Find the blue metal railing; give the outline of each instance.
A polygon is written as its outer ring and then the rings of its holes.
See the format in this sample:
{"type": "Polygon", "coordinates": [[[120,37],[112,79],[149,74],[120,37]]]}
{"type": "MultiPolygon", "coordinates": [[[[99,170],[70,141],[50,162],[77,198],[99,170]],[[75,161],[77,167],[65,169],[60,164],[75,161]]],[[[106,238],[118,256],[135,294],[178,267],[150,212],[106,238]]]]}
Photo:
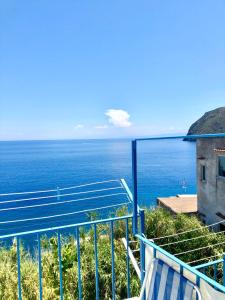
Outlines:
{"type": "Polygon", "coordinates": [[[198,139],[217,138],[225,138],[225,133],[220,133],[216,134],[212,134],[192,135],[188,135],[182,136],[184,135],[176,136],[155,137],[145,138],[138,138],[133,140],[132,143],[132,180],[133,200],[133,230],[134,234],[138,232],[138,223],[137,219],[138,211],[138,178],[137,174],[138,170],[138,159],[137,154],[138,148],[137,146],[138,142],[143,141],[164,140],[181,139],[194,140],[198,139]]]}
{"type": "MultiPolygon", "coordinates": [[[[82,289],[81,280],[82,282],[81,275],[81,265],[80,260],[81,262],[80,255],[80,244],[79,231],[79,227],[76,227],[76,231],[77,243],[77,256],[78,260],[77,264],[78,274],[78,287],[79,295],[79,299],[82,299],[82,289]]],[[[96,290],[98,290],[98,286],[96,286],[96,290]]]]}
{"type": "MultiPolygon", "coordinates": [[[[198,270],[200,267],[192,267],[188,265],[163,249],[143,237],[144,231],[144,211],[139,208],[138,203],[137,153],[137,142],[140,141],[150,140],[171,139],[186,138],[186,136],[177,136],[175,137],[143,138],[132,141],[132,159],[133,195],[130,191],[125,181],[121,179],[121,187],[125,190],[128,202],[133,204],[133,213],[122,217],[104,218],[100,220],[82,222],[61,226],[57,226],[40,229],[2,235],[0,237],[0,242],[10,238],[15,238],[17,242],[16,245],[17,257],[18,295],[18,299],[22,300],[23,296],[23,288],[21,268],[21,249],[20,244],[22,238],[33,236],[37,237],[37,258],[39,293],[39,299],[43,299],[43,282],[42,239],[43,235],[56,233],[57,237],[57,253],[59,281],[59,292],[60,300],[63,300],[65,292],[63,279],[64,275],[62,260],[63,256],[62,249],[62,240],[63,230],[72,230],[74,234],[76,242],[77,260],[77,280],[78,296],[79,300],[83,299],[83,284],[81,243],[84,241],[80,234],[81,230],[91,228],[93,229],[93,253],[95,265],[94,275],[95,279],[95,298],[99,300],[101,292],[100,290],[99,269],[99,252],[98,241],[101,238],[98,233],[98,226],[105,224],[109,225],[108,240],[111,253],[111,295],[112,299],[116,299],[117,294],[115,264],[115,238],[114,233],[116,222],[124,222],[125,229],[124,233],[127,241],[126,254],[126,271],[127,277],[126,290],[127,298],[131,297],[131,273],[128,249],[129,243],[129,222],[132,222],[133,234],[135,234],[140,241],[140,255],[141,277],[141,282],[144,282],[145,270],[145,245],[151,246],[155,257],[158,251],[177,263],[180,267],[180,272],[187,270],[196,275],[196,283],[199,284],[201,278],[212,286],[225,294],[225,287],[224,287],[198,270]]],[[[67,189],[58,189],[49,191],[55,193],[47,198],[56,197],[58,201],[66,195],[61,192],[67,189]]],[[[189,136],[190,139],[204,138],[225,137],[225,134],[218,134],[216,135],[199,135],[189,136]]],[[[200,269],[213,266],[214,270],[214,279],[216,279],[217,270],[217,266],[222,260],[210,265],[201,265],[200,269]]],[[[15,199],[15,201],[19,200],[24,201],[24,199],[15,199]]],[[[89,210],[81,210],[86,213],[89,210]]],[[[101,207],[97,209],[103,209],[106,207],[101,207]]],[[[224,257],[223,259],[223,268],[224,270],[224,257]]],[[[45,191],[39,191],[40,194],[45,191]]],[[[57,215],[50,217],[59,217],[57,215]]],[[[71,216],[71,213],[66,214],[71,216]]],[[[20,193],[13,193],[17,195],[20,193]]]]}
{"type": "MultiPolygon", "coordinates": [[[[143,283],[144,273],[144,244],[152,247],[154,256],[155,258],[157,254],[157,251],[163,254],[168,257],[173,261],[177,263],[180,267],[180,272],[182,275],[185,269],[189,271],[196,276],[196,284],[199,285],[200,283],[200,279],[204,280],[216,289],[224,293],[225,293],[225,275],[223,275],[223,286],[217,282],[216,283],[217,277],[217,267],[218,263],[213,264],[214,269],[214,273],[213,280],[204,274],[198,271],[198,268],[194,268],[185,263],[177,258],[158,246],[146,239],[141,235],[137,235],[138,231],[138,215],[139,211],[138,198],[138,175],[137,177],[138,169],[138,159],[137,154],[138,148],[137,146],[138,142],[143,141],[164,140],[179,139],[195,140],[197,139],[220,138],[225,138],[225,133],[220,133],[218,134],[212,134],[181,136],[175,136],[144,138],[140,138],[132,140],[132,181],[133,199],[132,197],[133,203],[133,233],[140,239],[141,243],[141,248],[142,274],[141,278],[143,283]]],[[[224,257],[223,260],[223,274],[225,274],[225,270],[224,257]]],[[[208,266],[204,266],[205,269],[208,266]]]]}
{"type": "MultiPolygon", "coordinates": [[[[129,235],[133,233],[129,231],[129,222],[132,223],[132,215],[110,218],[102,220],[91,221],[78,224],[72,224],[69,226],[63,226],[45,229],[19,233],[5,236],[0,236],[0,241],[10,238],[16,238],[16,242],[18,287],[18,299],[23,300],[23,274],[21,271],[21,245],[22,239],[28,237],[32,238],[32,236],[37,237],[37,263],[38,273],[39,295],[39,299],[43,299],[43,274],[42,269],[43,265],[42,256],[43,252],[42,245],[42,237],[46,238],[46,234],[52,233],[56,233],[57,243],[58,270],[59,278],[59,294],[60,300],[64,300],[64,285],[63,278],[64,276],[62,263],[63,259],[62,246],[63,248],[62,240],[63,230],[69,227],[75,234],[77,254],[77,263],[78,285],[78,298],[83,300],[82,262],[81,264],[82,257],[81,248],[80,250],[81,243],[86,242],[80,236],[80,232],[85,230],[86,227],[88,229],[93,228],[93,242],[95,269],[95,295],[96,299],[100,299],[99,278],[99,265],[98,258],[99,260],[98,240],[105,237],[106,232],[104,232],[102,236],[99,236],[98,230],[98,226],[105,225],[109,226],[109,239],[105,239],[105,243],[109,242],[109,246],[111,250],[111,274],[112,282],[111,287],[112,299],[116,299],[116,288],[115,281],[116,283],[115,263],[115,248],[114,242],[115,240],[114,231],[118,221],[124,223],[125,232],[124,233],[129,244],[129,235]]],[[[126,287],[127,291],[127,297],[131,297],[131,289],[130,264],[128,252],[128,249],[124,249],[126,256],[126,269],[127,283],[126,287]]],[[[142,212],[140,218],[140,230],[144,229],[144,212],[142,212]]],[[[144,258],[142,258],[141,266],[143,267],[144,263],[144,258]]]]}
{"type": "Polygon", "coordinates": [[[130,191],[124,179],[118,180],[111,180],[84,184],[82,185],[43,191],[22,192],[5,194],[0,194],[0,235],[8,234],[20,231],[31,230],[46,228],[53,226],[68,225],[75,222],[79,223],[87,218],[87,214],[94,212],[98,212],[98,216],[103,218],[120,207],[125,206],[131,210],[132,196],[130,191]],[[37,208],[39,213],[37,214],[37,208]]]}
{"type": "MultiPolygon", "coordinates": [[[[18,228],[17,232],[10,233],[10,232],[0,235],[0,241],[3,247],[8,247],[9,243],[9,239],[16,239],[17,280],[18,296],[19,300],[23,300],[23,272],[21,269],[21,258],[24,248],[21,244],[23,240],[25,241],[29,240],[33,249],[37,248],[37,263],[39,299],[43,300],[43,259],[45,252],[43,253],[42,240],[49,239],[53,236],[56,240],[57,269],[58,269],[59,298],[62,300],[66,291],[64,287],[63,250],[63,245],[62,238],[64,238],[64,232],[67,237],[72,230],[75,242],[75,249],[77,257],[77,292],[79,300],[83,299],[83,292],[82,255],[81,246],[85,242],[80,233],[85,232],[90,233],[93,229],[93,256],[95,265],[94,273],[95,281],[95,298],[99,300],[101,292],[99,287],[100,283],[99,272],[99,243],[105,236],[106,232],[101,235],[98,230],[102,225],[106,225],[109,230],[107,234],[109,238],[106,242],[111,252],[110,262],[111,266],[111,289],[112,299],[116,299],[116,292],[115,251],[118,251],[115,247],[115,239],[114,232],[116,228],[117,222],[124,222],[124,235],[128,241],[132,231],[129,232],[129,228],[133,220],[133,216],[126,211],[124,216],[119,216],[104,218],[92,221],[87,221],[83,218],[82,222],[76,222],[68,224],[63,224],[60,226],[56,226],[36,229],[29,225],[34,219],[41,222],[44,217],[47,220],[62,214],[52,215],[47,215],[39,218],[35,215],[25,219],[17,218],[10,212],[16,209],[34,208],[33,201],[40,201],[37,206],[55,205],[56,204],[48,201],[49,199],[56,198],[59,204],[75,202],[76,198],[71,198],[62,202],[63,197],[85,194],[95,193],[94,197],[88,197],[88,200],[94,198],[100,201],[97,207],[90,209],[82,209],[82,212],[98,211],[107,207],[111,209],[126,207],[127,211],[133,200],[132,194],[125,180],[121,179],[119,180],[112,180],[87,184],[66,188],[58,188],[53,190],[22,193],[1,194],[1,202],[3,209],[10,210],[9,218],[4,223],[14,222],[18,228]],[[117,203],[115,204],[111,202],[107,205],[101,204],[101,199],[108,196],[113,198],[117,203]],[[99,188],[82,190],[82,188],[87,186],[91,188],[99,184],[107,184],[99,188]],[[118,194],[122,194],[126,198],[126,202],[116,198],[118,194]],[[22,221],[26,221],[27,226],[18,226],[22,221]],[[115,193],[113,189],[122,189],[122,193],[115,193]],[[29,205],[24,206],[16,206],[21,203],[28,202],[29,205]],[[31,230],[27,231],[22,231],[23,228],[30,226],[31,230]],[[34,237],[36,239],[35,243],[31,242],[34,237]],[[75,191],[69,191],[72,189],[78,189],[75,191]]],[[[128,248],[123,250],[126,254],[125,262],[126,266],[127,280],[126,291],[129,298],[131,294],[130,262],[128,248]]],[[[142,212],[140,217],[141,223],[140,231],[144,228],[144,224],[143,219],[144,213],[142,212]]],[[[78,201],[84,201],[82,196],[78,201]]],[[[62,215],[69,216],[69,212],[62,215]]],[[[82,208],[78,207],[78,212],[82,208]]],[[[89,234],[88,239],[92,236],[89,234]]],[[[71,214],[78,213],[76,211],[71,214]]]]}
{"type": "Polygon", "coordinates": [[[220,277],[222,285],[225,287],[225,254],[224,254],[222,259],[214,260],[216,261],[211,261],[207,263],[205,263],[201,264],[193,267],[197,270],[198,270],[204,274],[208,274],[206,275],[211,278],[215,281],[217,282],[219,278],[218,279],[218,274],[219,266],[221,266],[221,272],[220,277]]]}
{"type": "Polygon", "coordinates": [[[180,273],[183,273],[185,269],[186,270],[193,274],[196,279],[196,283],[199,287],[200,283],[201,278],[202,279],[214,288],[223,293],[225,293],[225,286],[222,285],[217,282],[213,279],[210,278],[204,274],[199,271],[197,267],[192,267],[179,259],[165,250],[158,246],[153,242],[152,242],[141,235],[137,233],[136,237],[143,243],[153,249],[153,257],[157,257],[157,253],[159,253],[165,256],[171,260],[171,261],[176,263],[180,268],[180,273]]]}

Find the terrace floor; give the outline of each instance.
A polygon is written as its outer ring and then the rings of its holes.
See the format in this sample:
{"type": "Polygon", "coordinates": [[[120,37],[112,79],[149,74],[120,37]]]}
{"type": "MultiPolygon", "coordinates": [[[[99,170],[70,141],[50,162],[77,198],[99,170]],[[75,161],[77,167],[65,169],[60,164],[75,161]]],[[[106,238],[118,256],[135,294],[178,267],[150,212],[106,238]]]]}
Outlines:
{"type": "Polygon", "coordinates": [[[168,209],[174,213],[197,213],[197,195],[176,195],[178,196],[174,196],[162,198],[157,198],[157,201],[158,205],[167,209],[168,209]]]}

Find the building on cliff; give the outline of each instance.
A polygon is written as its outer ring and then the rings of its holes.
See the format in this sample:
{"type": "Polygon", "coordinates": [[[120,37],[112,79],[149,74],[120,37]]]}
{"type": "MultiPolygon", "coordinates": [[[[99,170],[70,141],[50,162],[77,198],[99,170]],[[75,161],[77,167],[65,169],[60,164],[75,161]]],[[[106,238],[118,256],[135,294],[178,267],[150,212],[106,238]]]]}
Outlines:
{"type": "Polygon", "coordinates": [[[197,183],[198,205],[198,212],[204,221],[208,224],[215,223],[224,220],[224,224],[222,226],[220,223],[220,229],[225,230],[225,138],[214,138],[212,139],[198,139],[196,147],[197,169],[197,183]]]}

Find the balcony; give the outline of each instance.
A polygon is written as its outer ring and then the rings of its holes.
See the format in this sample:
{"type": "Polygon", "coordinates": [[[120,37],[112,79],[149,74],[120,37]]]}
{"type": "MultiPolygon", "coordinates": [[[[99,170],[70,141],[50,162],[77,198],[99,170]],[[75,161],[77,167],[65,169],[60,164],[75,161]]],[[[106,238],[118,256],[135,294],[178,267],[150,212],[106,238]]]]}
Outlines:
{"type": "MultiPolygon", "coordinates": [[[[132,165],[133,191],[132,193],[124,179],[90,183],[72,187],[60,188],[53,190],[0,195],[1,211],[5,211],[5,219],[1,219],[1,239],[0,261],[1,269],[7,270],[4,281],[10,285],[3,287],[1,283],[0,298],[5,299],[55,299],[55,295],[60,299],[123,299],[135,297],[139,297],[142,286],[148,273],[149,261],[159,259],[198,287],[203,299],[225,299],[225,257],[212,260],[211,256],[206,264],[199,261],[185,262],[179,259],[179,253],[171,253],[165,250],[157,238],[145,236],[145,212],[138,206],[137,165],[137,144],[139,140],[134,140],[132,144],[132,165]],[[54,214],[48,215],[47,206],[57,207],[66,203],[71,205],[70,210],[62,214],[55,210],[54,214]],[[15,218],[14,211],[30,211],[25,217],[15,218]],[[101,199],[108,199],[108,205],[101,204],[101,199]],[[89,205],[88,209],[82,207],[83,200],[89,205]]],[[[211,135],[209,136],[197,136],[193,138],[225,137],[225,135],[211,135]]],[[[142,299],[146,297],[147,287],[143,294],[142,299]]],[[[184,300],[184,295],[182,291],[179,296],[184,300]]],[[[197,250],[186,247],[188,251],[197,250]]],[[[193,299],[199,295],[194,293],[193,299]]]]}

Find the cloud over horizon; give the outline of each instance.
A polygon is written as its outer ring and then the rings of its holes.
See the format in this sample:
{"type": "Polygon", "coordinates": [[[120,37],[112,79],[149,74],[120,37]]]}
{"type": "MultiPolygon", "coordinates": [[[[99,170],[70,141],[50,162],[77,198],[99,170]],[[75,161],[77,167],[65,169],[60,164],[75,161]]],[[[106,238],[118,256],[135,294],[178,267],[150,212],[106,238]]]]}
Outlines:
{"type": "Polygon", "coordinates": [[[82,124],[76,124],[78,125],[74,126],[75,131],[76,130],[84,128],[84,125],[82,124]]]}
{"type": "Polygon", "coordinates": [[[132,124],[129,119],[130,119],[130,116],[128,112],[124,110],[120,109],[108,109],[105,113],[105,114],[108,118],[108,122],[114,126],[116,127],[123,128],[131,127],[132,125],[132,124]]]}

